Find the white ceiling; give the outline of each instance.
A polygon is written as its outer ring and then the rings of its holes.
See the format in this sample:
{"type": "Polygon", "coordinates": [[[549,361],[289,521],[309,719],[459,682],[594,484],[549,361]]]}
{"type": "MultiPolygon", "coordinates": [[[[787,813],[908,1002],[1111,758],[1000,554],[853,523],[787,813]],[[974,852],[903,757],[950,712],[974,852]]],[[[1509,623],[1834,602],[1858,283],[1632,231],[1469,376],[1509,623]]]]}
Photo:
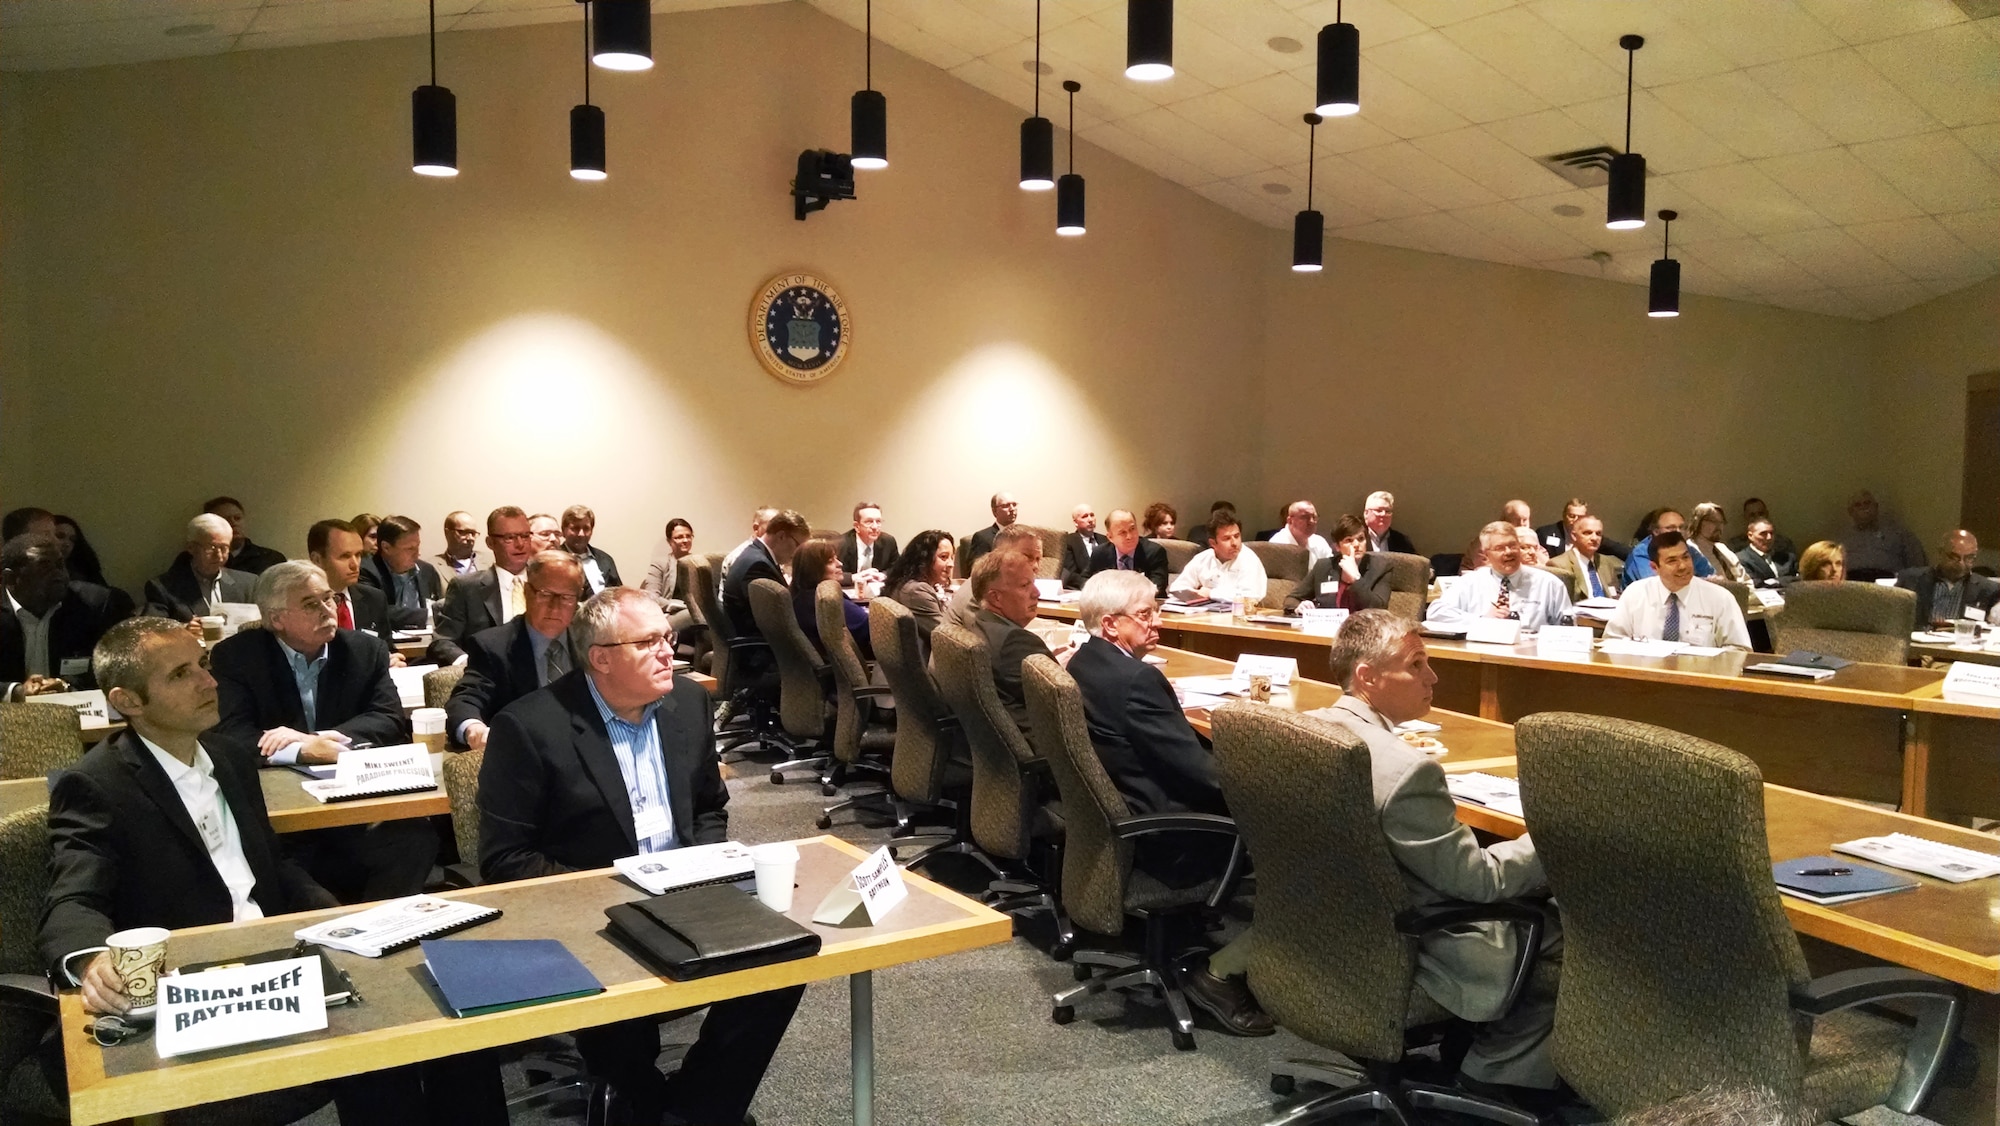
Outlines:
{"type": "MultiPolygon", "coordinates": [[[[1345,0],[1345,17],[1363,38],[1362,113],[1321,125],[1313,202],[1338,237],[1639,283],[1659,248],[1659,224],[1635,232],[1603,229],[1603,192],[1575,189],[1534,158],[1603,143],[1623,147],[1624,32],[1642,33],[1633,146],[1649,160],[1648,209],[1677,208],[1674,240],[1686,290],[1868,321],[2000,273],[2000,20],[1983,0],[1821,0],[1345,0]]],[[[1079,79],[1078,135],[1269,227],[1287,228],[1303,200],[1316,29],[1334,18],[1335,0],[1178,0],[1174,79],[1149,85],[1124,79],[1123,0],[1043,0],[1043,114],[1060,118],[1061,79],[1079,79]],[[1281,36],[1304,48],[1287,54],[1268,45],[1281,36]]],[[[0,69],[33,71],[425,32],[424,0],[0,0],[0,69]]],[[[1033,0],[877,0],[873,24],[879,39],[1026,110],[1032,105],[1033,0]]],[[[577,19],[574,0],[438,0],[440,31],[577,19]]],[[[861,27],[864,0],[808,0],[837,19],[861,27]]],[[[654,0],[656,12],[723,6],[732,0],[654,0]]]]}

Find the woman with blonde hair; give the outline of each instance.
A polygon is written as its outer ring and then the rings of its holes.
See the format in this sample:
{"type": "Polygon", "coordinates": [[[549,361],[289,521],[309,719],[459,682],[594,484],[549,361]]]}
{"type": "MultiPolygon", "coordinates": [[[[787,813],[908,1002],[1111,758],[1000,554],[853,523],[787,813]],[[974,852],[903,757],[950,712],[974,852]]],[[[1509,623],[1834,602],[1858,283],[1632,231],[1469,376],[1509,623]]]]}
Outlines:
{"type": "Polygon", "coordinates": [[[1845,581],[1844,548],[1839,543],[1824,540],[1811,544],[1801,555],[1798,573],[1800,581],[1845,581]]]}
{"type": "Polygon", "coordinates": [[[1688,540],[1693,549],[1701,553],[1714,566],[1716,578],[1732,582],[1749,583],[1750,578],[1735,554],[1722,540],[1727,524],[1727,517],[1722,507],[1712,502],[1705,502],[1695,506],[1688,531],[1688,540]]]}

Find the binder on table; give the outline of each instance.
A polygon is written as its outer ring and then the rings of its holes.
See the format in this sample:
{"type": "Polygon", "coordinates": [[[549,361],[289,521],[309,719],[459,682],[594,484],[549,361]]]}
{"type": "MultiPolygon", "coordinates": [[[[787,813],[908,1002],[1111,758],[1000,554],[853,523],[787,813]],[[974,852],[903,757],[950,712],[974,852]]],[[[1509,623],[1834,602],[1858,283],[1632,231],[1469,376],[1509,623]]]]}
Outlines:
{"type": "Polygon", "coordinates": [[[513,940],[425,940],[422,945],[426,966],[453,1015],[466,1017],[603,993],[601,982],[559,941],[551,939],[513,940]]]}
{"type": "Polygon", "coordinates": [[[1916,888],[1920,882],[1902,874],[1855,863],[1851,860],[1830,856],[1813,856],[1776,863],[1772,867],[1773,876],[1781,893],[1822,905],[1833,905],[1916,888]]]}

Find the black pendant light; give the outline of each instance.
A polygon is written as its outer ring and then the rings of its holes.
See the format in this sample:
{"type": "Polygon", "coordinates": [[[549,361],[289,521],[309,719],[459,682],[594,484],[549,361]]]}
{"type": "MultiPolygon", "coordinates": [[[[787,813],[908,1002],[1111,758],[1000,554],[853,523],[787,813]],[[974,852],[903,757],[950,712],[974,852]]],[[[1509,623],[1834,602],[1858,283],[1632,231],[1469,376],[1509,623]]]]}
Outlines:
{"type": "Polygon", "coordinates": [[[1643,36],[1628,34],[1619,39],[1619,45],[1628,52],[1628,78],[1625,151],[1610,160],[1606,226],[1610,229],[1635,229],[1645,226],[1645,188],[1646,166],[1644,157],[1631,151],[1631,128],[1633,97],[1633,75],[1636,51],[1644,45],[1643,36]]]}
{"type": "Polygon", "coordinates": [[[1128,24],[1126,77],[1139,81],[1158,81],[1173,77],[1173,0],[1128,0],[1128,24]]]}
{"type": "Polygon", "coordinates": [[[1045,191],[1054,187],[1052,122],[1039,115],[1039,81],[1042,71],[1040,58],[1041,0],[1036,0],[1036,25],[1034,71],[1035,79],[1035,114],[1021,123],[1021,164],[1020,187],[1029,191],[1045,191]]]}
{"type": "Polygon", "coordinates": [[[1298,212],[1295,218],[1292,270],[1296,272],[1319,272],[1323,267],[1324,216],[1312,207],[1316,128],[1323,118],[1317,113],[1306,113],[1303,120],[1309,125],[1308,191],[1305,210],[1298,212]]]}
{"type": "Polygon", "coordinates": [[[650,0],[596,0],[597,11],[595,20],[592,59],[597,66],[620,71],[640,71],[652,68],[650,25],[651,8],[650,0]]]}
{"type": "Polygon", "coordinates": [[[607,178],[605,114],[590,102],[591,35],[591,2],[584,2],[584,101],[570,110],[570,175],[576,180],[597,181],[607,178]]]}
{"type": "Polygon", "coordinates": [[[455,98],[450,89],[437,85],[436,77],[435,0],[430,1],[430,44],[431,82],[415,88],[412,99],[413,151],[413,171],[421,175],[436,177],[457,176],[455,98]]]}
{"type": "Polygon", "coordinates": [[[1359,36],[1356,27],[1342,21],[1341,2],[1336,2],[1336,22],[1323,26],[1318,35],[1317,48],[1316,112],[1325,116],[1346,116],[1358,113],[1359,36]]]}
{"type": "Polygon", "coordinates": [[[851,148],[852,166],[857,169],[879,169],[888,167],[886,152],[886,97],[872,88],[872,0],[868,1],[866,9],[865,88],[854,93],[851,100],[851,148]]]}
{"type": "Polygon", "coordinates": [[[1670,318],[1679,316],[1679,300],[1681,264],[1670,256],[1670,227],[1677,214],[1675,210],[1662,210],[1658,214],[1663,223],[1663,256],[1651,264],[1648,317],[1670,318]]]}
{"type": "Polygon", "coordinates": [[[1073,80],[1065,80],[1063,86],[1069,96],[1068,172],[1057,181],[1057,234],[1061,236],[1082,236],[1085,232],[1085,179],[1074,172],[1074,98],[1081,84],[1073,80]]]}

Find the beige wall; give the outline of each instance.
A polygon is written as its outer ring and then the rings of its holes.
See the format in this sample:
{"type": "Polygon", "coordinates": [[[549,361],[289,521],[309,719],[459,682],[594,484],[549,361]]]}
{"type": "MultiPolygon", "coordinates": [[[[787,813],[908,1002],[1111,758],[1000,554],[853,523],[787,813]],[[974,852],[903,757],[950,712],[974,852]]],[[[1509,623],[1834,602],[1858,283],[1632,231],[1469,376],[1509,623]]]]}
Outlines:
{"type": "MultiPolygon", "coordinates": [[[[1891,497],[1913,488],[1868,439],[1897,398],[1879,393],[1882,327],[1690,296],[1678,323],[1649,322],[1632,287],[1359,244],[1329,243],[1327,273],[1307,279],[1286,271],[1287,239],[1085,144],[1077,152],[1090,184],[1090,234],[1074,242],[1053,236],[1053,199],[1014,188],[1018,111],[893,51],[877,48],[877,84],[890,95],[892,169],[861,176],[861,199],[795,223],[784,188],[801,147],[844,147],[860,36],[800,4],[662,16],[652,73],[594,80],[610,123],[611,180],[583,186],[566,177],[566,113],[580,82],[576,29],[568,24],[444,36],[440,78],[458,94],[462,176],[431,182],[407,171],[409,89],[423,78],[423,40],[384,40],[0,79],[0,506],[37,502],[78,516],[122,583],[134,585],[166,561],[193,506],[215,491],[242,496],[259,540],[295,552],[311,519],[369,509],[415,515],[435,551],[445,510],[592,503],[604,545],[637,572],[668,516],[689,516],[704,550],[733,545],[753,503],[779,500],[837,527],[858,496],[883,502],[894,532],[981,527],[988,492],[1014,489],[1030,521],[1060,524],[1076,499],[1107,508],[1168,498],[1191,524],[1217,495],[1238,500],[1252,519],[1294,494],[1313,495],[1330,518],[1379,485],[1402,495],[1401,522],[1428,552],[1457,547],[1509,494],[1524,494],[1544,517],[1578,489],[1607,510],[1618,533],[1646,506],[1763,493],[1793,528],[1830,529],[1846,489],[1876,479],[1891,497]],[[854,355],[827,386],[799,391],[764,375],[746,345],[747,303],[766,277],[811,269],[838,284],[856,314],[854,355]]],[[[1953,333],[1983,310],[1976,301],[1906,315],[1953,333]]]]}
{"type": "Polygon", "coordinates": [[[2000,278],[1995,278],[1885,319],[1876,324],[1874,414],[1883,422],[1876,439],[1894,455],[1884,459],[1884,488],[1931,552],[1943,533],[1959,523],[1961,513],[1967,376],[2000,371],[2000,278]]]}

